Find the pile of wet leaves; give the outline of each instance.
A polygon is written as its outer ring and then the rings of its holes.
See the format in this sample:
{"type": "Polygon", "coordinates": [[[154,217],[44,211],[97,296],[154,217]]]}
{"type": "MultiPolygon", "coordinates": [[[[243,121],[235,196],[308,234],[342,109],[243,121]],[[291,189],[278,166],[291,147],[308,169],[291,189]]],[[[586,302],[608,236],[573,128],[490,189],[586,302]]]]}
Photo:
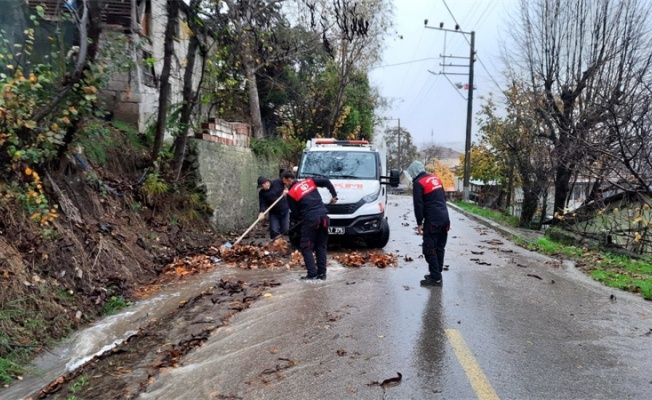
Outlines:
{"type": "Polygon", "coordinates": [[[192,276],[212,271],[219,267],[232,268],[238,268],[247,270],[266,269],[273,270],[282,268],[287,269],[299,267],[303,268],[303,260],[301,255],[297,250],[290,254],[288,242],[282,238],[259,245],[250,244],[246,245],[236,245],[230,248],[223,245],[219,247],[211,246],[199,254],[176,257],[163,268],[160,275],[153,284],[141,286],[133,291],[133,297],[142,298],[153,294],[160,290],[161,286],[167,284],[181,282],[192,276]]]}
{"type": "Polygon", "coordinates": [[[333,258],[345,266],[352,267],[361,267],[365,265],[370,264],[379,268],[393,267],[397,265],[397,256],[393,254],[382,254],[378,252],[366,252],[362,253],[354,250],[352,253],[348,253],[341,255],[334,255],[333,258]]]}
{"type": "Polygon", "coordinates": [[[258,269],[263,269],[290,268],[297,265],[292,258],[288,259],[288,255],[290,251],[288,242],[282,238],[266,243],[261,246],[251,245],[236,245],[231,248],[224,246],[220,246],[215,255],[222,258],[224,262],[235,265],[240,268],[253,270],[258,269]]]}
{"type": "MultiPolygon", "coordinates": [[[[243,245],[211,247],[201,254],[176,258],[164,268],[159,279],[159,283],[178,281],[196,274],[212,271],[221,264],[227,267],[235,267],[247,270],[303,268],[303,259],[301,253],[297,250],[291,251],[289,244],[284,238],[279,239],[258,245],[253,244],[243,245]]],[[[377,252],[365,252],[353,251],[348,253],[332,255],[333,259],[348,267],[361,267],[365,265],[371,265],[381,268],[397,266],[397,256],[393,254],[384,254],[377,252]]]]}
{"type": "Polygon", "coordinates": [[[223,245],[219,247],[210,247],[204,253],[191,256],[177,257],[164,268],[159,281],[166,282],[183,280],[189,276],[214,270],[221,264],[230,267],[236,267],[247,270],[289,268],[297,265],[293,258],[288,256],[289,250],[287,241],[281,238],[262,245],[236,245],[230,248],[223,245]]]}

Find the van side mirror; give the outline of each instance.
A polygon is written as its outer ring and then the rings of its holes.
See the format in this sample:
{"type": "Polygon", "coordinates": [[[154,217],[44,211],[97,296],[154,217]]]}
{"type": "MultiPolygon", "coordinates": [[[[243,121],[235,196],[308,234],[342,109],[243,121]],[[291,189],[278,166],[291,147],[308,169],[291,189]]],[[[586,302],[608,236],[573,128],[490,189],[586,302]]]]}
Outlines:
{"type": "Polygon", "coordinates": [[[389,171],[389,176],[381,176],[381,181],[380,179],[381,184],[388,184],[392,187],[398,187],[400,180],[400,174],[398,170],[397,169],[393,169],[389,171]]]}

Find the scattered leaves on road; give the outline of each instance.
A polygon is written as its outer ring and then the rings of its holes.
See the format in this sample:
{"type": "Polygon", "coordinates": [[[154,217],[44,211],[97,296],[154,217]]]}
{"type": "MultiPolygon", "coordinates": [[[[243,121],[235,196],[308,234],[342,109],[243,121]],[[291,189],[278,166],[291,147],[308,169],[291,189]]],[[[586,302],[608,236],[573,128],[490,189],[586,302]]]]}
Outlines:
{"type": "Polygon", "coordinates": [[[386,379],[381,382],[375,381],[367,385],[370,386],[379,386],[385,389],[385,388],[398,385],[401,382],[402,378],[402,374],[399,372],[397,372],[397,377],[394,377],[386,379]]]}
{"type": "Polygon", "coordinates": [[[355,251],[352,253],[347,253],[343,255],[336,255],[332,257],[345,266],[352,267],[361,267],[368,263],[380,268],[395,266],[397,265],[397,256],[393,254],[381,254],[377,252],[370,252],[362,253],[355,251]]]}

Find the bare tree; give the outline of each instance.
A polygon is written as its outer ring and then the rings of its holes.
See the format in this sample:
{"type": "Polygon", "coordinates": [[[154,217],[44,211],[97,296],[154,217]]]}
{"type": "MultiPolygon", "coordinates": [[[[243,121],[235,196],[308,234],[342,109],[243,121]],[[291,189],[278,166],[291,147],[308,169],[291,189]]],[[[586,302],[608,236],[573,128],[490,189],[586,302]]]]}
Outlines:
{"type": "Polygon", "coordinates": [[[538,135],[549,142],[552,149],[555,187],[554,202],[554,213],[563,214],[568,198],[573,174],[589,156],[586,142],[595,142],[592,138],[609,117],[609,110],[614,103],[628,101],[625,95],[641,82],[633,77],[640,76],[640,68],[648,68],[650,42],[647,32],[648,28],[649,4],[638,0],[521,0],[520,12],[511,29],[514,45],[507,55],[512,77],[526,85],[522,88],[534,96],[535,113],[542,126],[538,135]]]}
{"type": "Polygon", "coordinates": [[[424,164],[426,165],[430,164],[433,160],[443,158],[448,152],[447,148],[433,143],[426,145],[421,151],[423,158],[424,164]]]}
{"type": "Polygon", "coordinates": [[[353,2],[338,0],[326,1],[304,0],[310,12],[311,28],[322,31],[322,41],[327,52],[331,55],[337,75],[333,106],[330,111],[329,124],[325,128],[324,136],[331,137],[343,108],[346,89],[354,81],[356,71],[366,71],[380,59],[383,42],[392,25],[391,21],[392,9],[391,4],[386,0],[360,0],[353,2]]]}
{"type": "Polygon", "coordinates": [[[610,137],[610,144],[609,148],[599,147],[601,164],[613,166],[608,170],[609,185],[615,187],[617,191],[637,191],[652,195],[652,143],[649,138],[652,131],[652,93],[646,82],[650,80],[648,76],[645,81],[641,80],[640,89],[630,95],[633,101],[614,106],[609,112],[609,117],[604,126],[610,137]]]}

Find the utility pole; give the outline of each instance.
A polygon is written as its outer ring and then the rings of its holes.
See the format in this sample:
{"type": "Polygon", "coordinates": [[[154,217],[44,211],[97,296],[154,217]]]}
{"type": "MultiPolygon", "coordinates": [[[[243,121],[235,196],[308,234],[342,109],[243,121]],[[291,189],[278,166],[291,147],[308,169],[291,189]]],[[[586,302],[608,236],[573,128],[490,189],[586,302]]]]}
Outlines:
{"type": "Polygon", "coordinates": [[[465,143],[465,157],[463,181],[463,200],[468,202],[470,193],[471,145],[472,110],[473,102],[474,69],[474,56],[475,32],[471,31],[469,73],[467,108],[466,134],[465,143]]]}
{"type": "MultiPolygon", "coordinates": [[[[458,33],[471,36],[470,43],[469,69],[468,76],[469,80],[468,84],[467,105],[467,115],[465,141],[465,156],[463,182],[463,200],[468,203],[470,192],[471,141],[472,119],[472,110],[474,78],[475,38],[475,31],[465,32],[460,30],[458,25],[455,26],[455,30],[443,28],[443,23],[440,23],[439,27],[433,27],[427,26],[427,20],[424,21],[425,28],[438,30],[446,32],[458,33]]],[[[441,72],[438,74],[449,75],[467,75],[465,74],[457,73],[441,72]]],[[[465,57],[457,57],[442,55],[443,58],[467,58],[465,57]]],[[[459,67],[464,65],[458,65],[450,64],[447,66],[459,67]]],[[[447,64],[439,64],[445,67],[447,64]]],[[[430,72],[434,74],[431,70],[430,72]]]]}

